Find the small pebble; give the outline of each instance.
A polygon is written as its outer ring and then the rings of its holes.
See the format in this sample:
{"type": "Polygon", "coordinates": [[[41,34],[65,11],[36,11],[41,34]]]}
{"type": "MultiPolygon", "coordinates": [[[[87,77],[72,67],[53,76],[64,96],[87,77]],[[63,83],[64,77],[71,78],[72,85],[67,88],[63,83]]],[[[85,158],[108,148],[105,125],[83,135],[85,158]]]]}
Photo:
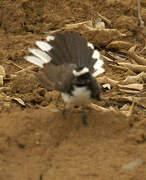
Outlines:
{"type": "Polygon", "coordinates": [[[144,160],[142,159],[137,159],[133,161],[123,166],[122,165],[122,169],[130,171],[134,170],[137,166],[143,164],[144,162],[144,160]]]}

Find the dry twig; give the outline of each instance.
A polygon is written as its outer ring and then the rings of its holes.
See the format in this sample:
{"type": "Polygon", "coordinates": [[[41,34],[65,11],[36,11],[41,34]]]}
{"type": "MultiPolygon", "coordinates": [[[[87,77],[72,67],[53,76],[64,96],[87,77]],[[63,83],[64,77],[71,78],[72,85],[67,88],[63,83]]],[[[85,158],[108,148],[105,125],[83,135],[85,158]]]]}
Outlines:
{"type": "Polygon", "coordinates": [[[97,11],[97,15],[105,22],[111,27],[112,25],[111,21],[105,17],[103,16],[98,12],[97,11]]]}
{"type": "Polygon", "coordinates": [[[101,55],[101,58],[107,61],[108,62],[114,63],[112,62],[115,62],[111,59],[103,55],[101,55]]]}
{"type": "Polygon", "coordinates": [[[146,74],[146,73],[141,72],[143,73],[141,73],[135,76],[127,76],[127,77],[124,81],[124,83],[130,83],[128,84],[135,83],[144,83],[143,77],[144,75],[145,74],[146,74]]]}
{"type": "Polygon", "coordinates": [[[36,66],[32,65],[28,66],[27,68],[23,68],[22,70],[16,72],[15,74],[19,74],[27,71],[32,71],[36,68],[38,68],[36,66]]]}
{"type": "Polygon", "coordinates": [[[129,90],[125,89],[119,89],[120,92],[124,92],[128,94],[139,94],[141,92],[137,90],[131,90],[127,89],[129,90]]]}
{"type": "Polygon", "coordinates": [[[100,112],[108,112],[112,111],[112,110],[99,106],[93,103],[92,102],[89,106],[89,108],[93,109],[100,112]]]}
{"type": "Polygon", "coordinates": [[[109,66],[113,68],[125,71],[125,72],[128,71],[128,68],[126,67],[115,65],[110,64],[109,66]]]}
{"type": "Polygon", "coordinates": [[[146,49],[146,44],[144,47],[140,52],[141,53],[143,53],[146,49]]]}
{"type": "MultiPolygon", "coordinates": [[[[132,103],[133,101],[133,97],[131,96],[119,96],[121,95],[114,97],[109,97],[109,100],[117,101],[118,102],[125,103],[129,102],[132,103]]],[[[134,97],[134,101],[137,105],[144,106],[142,107],[146,108],[146,102],[145,104],[146,100],[146,97],[141,97],[143,98],[139,97],[134,97]]]]}
{"type": "Polygon", "coordinates": [[[5,63],[10,64],[16,67],[21,70],[24,68],[20,66],[12,61],[10,61],[10,60],[5,63]]]}
{"type": "Polygon", "coordinates": [[[140,27],[142,27],[143,29],[144,25],[144,21],[142,20],[141,13],[141,5],[140,0],[137,0],[138,8],[138,19],[139,17],[140,27]]]}
{"type": "Polygon", "coordinates": [[[117,85],[121,88],[128,89],[141,91],[142,89],[143,91],[143,84],[136,84],[135,82],[135,84],[121,85],[117,85]]]}
{"type": "Polygon", "coordinates": [[[145,72],[146,72],[146,66],[133,64],[129,63],[123,63],[119,62],[118,64],[121,66],[128,68],[133,71],[136,72],[140,72],[138,73],[145,72]]]}
{"type": "Polygon", "coordinates": [[[127,53],[128,56],[135,60],[138,64],[142,65],[146,65],[146,59],[143,57],[138,56],[134,51],[135,51],[136,46],[133,46],[132,49],[131,47],[127,53]]]}
{"type": "Polygon", "coordinates": [[[133,98],[132,104],[129,110],[130,111],[123,111],[124,114],[128,117],[130,117],[132,115],[134,108],[135,103],[135,99],[133,98]]]}
{"type": "Polygon", "coordinates": [[[117,86],[119,83],[120,82],[109,78],[106,76],[101,76],[103,77],[98,77],[97,79],[99,83],[108,83],[112,85],[113,86],[117,86]]]}

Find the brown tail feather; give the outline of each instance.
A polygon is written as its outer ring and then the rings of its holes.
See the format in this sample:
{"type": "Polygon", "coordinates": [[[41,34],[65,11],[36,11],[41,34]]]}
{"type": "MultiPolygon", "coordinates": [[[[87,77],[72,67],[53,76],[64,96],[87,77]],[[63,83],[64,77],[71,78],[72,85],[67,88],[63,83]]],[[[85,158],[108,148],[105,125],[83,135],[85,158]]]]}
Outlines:
{"type": "Polygon", "coordinates": [[[86,66],[90,68],[92,68],[92,66],[95,62],[96,61],[92,58],[93,50],[89,47],[87,46],[87,42],[88,43],[86,39],[75,32],[60,32],[55,34],[55,38],[54,40],[49,42],[49,43],[53,48],[49,51],[49,55],[50,55],[52,59],[52,63],[56,64],[57,65],[67,63],[72,63],[77,65],[78,66],[86,66]]]}

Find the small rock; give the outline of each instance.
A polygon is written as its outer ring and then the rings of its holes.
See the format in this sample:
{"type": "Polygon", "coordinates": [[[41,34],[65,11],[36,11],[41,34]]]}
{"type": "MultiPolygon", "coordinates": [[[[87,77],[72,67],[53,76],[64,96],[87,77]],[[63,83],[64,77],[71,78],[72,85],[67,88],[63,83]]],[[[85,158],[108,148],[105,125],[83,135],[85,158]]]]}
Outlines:
{"type": "Polygon", "coordinates": [[[123,166],[122,169],[130,171],[134,170],[138,165],[140,165],[144,163],[144,160],[142,159],[137,159],[123,166]]]}
{"type": "Polygon", "coordinates": [[[105,29],[105,23],[103,22],[97,22],[96,24],[95,22],[94,28],[97,29],[105,29]]]}

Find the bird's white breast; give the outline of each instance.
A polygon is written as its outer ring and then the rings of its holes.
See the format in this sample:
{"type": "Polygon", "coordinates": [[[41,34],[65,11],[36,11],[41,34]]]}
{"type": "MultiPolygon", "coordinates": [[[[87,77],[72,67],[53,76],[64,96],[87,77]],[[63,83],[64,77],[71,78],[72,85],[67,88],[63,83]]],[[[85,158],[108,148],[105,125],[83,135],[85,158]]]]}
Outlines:
{"type": "Polygon", "coordinates": [[[86,88],[88,87],[80,87],[74,86],[74,90],[72,92],[72,96],[66,93],[62,93],[62,97],[65,103],[72,103],[77,105],[81,105],[88,104],[91,102],[91,91],[86,88]]]}

